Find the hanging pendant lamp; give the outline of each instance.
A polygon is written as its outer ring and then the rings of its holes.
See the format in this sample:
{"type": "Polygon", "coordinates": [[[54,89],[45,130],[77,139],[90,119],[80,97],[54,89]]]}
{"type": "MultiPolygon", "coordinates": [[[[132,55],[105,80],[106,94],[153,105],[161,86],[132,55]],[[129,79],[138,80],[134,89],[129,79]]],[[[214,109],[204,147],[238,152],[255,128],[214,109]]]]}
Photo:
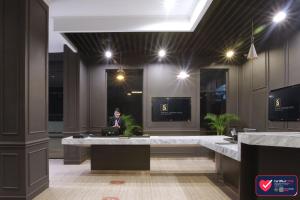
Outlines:
{"type": "MultiPolygon", "coordinates": [[[[120,54],[120,64],[117,65],[119,65],[116,75],[116,79],[119,81],[124,81],[125,79],[125,75],[126,77],[125,71],[124,71],[122,66],[121,63],[121,52],[120,54]]],[[[115,60],[115,64],[117,64],[117,63],[115,60]]]]}
{"type": "Polygon", "coordinates": [[[119,81],[124,81],[125,79],[125,71],[123,69],[119,68],[117,72],[116,79],[119,81]]]}
{"type": "Polygon", "coordinates": [[[253,19],[252,22],[252,31],[251,40],[251,44],[247,57],[248,60],[252,60],[258,58],[258,57],[254,44],[254,39],[253,24],[253,19]]]}

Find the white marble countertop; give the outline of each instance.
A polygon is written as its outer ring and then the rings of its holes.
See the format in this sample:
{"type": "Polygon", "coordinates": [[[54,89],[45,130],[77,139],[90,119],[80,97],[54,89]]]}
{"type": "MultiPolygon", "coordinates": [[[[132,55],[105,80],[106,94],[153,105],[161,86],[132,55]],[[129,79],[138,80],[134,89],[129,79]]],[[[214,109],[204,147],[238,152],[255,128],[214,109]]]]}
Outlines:
{"type": "Polygon", "coordinates": [[[212,136],[151,136],[151,146],[160,145],[200,145],[207,148],[236,160],[240,161],[239,149],[237,144],[234,144],[229,142],[223,139],[230,137],[224,136],[218,136],[214,135],[212,136]]]}
{"type": "Polygon", "coordinates": [[[227,138],[227,136],[161,136],[139,137],[124,138],[120,137],[95,137],[79,138],[77,139],[72,137],[64,138],[61,144],[66,145],[89,146],[94,145],[149,145],[153,146],[160,145],[166,146],[171,145],[197,145],[202,146],[229,157],[235,160],[240,161],[240,144],[243,143],[253,145],[285,147],[300,148],[300,132],[247,132],[245,133],[239,133],[238,144],[233,144],[223,139],[227,138]]]}
{"type": "Polygon", "coordinates": [[[283,147],[300,148],[300,132],[252,132],[246,133],[248,132],[244,133],[239,133],[238,137],[239,143],[242,143],[250,145],[270,146],[277,147],[283,147]]]}
{"type": "Polygon", "coordinates": [[[239,160],[240,155],[238,149],[239,149],[237,144],[233,144],[223,139],[229,137],[225,136],[151,136],[149,137],[133,137],[129,138],[109,137],[98,137],[76,138],[70,137],[62,139],[62,144],[65,145],[87,146],[94,145],[152,145],[150,146],[162,145],[166,146],[167,145],[200,145],[210,149],[224,155],[236,160],[239,160]]]}
{"type": "Polygon", "coordinates": [[[101,145],[150,145],[150,137],[129,137],[131,138],[123,137],[94,137],[78,138],[74,138],[71,136],[66,138],[65,137],[62,141],[62,144],[65,145],[73,145],[82,146],[101,145]]]}

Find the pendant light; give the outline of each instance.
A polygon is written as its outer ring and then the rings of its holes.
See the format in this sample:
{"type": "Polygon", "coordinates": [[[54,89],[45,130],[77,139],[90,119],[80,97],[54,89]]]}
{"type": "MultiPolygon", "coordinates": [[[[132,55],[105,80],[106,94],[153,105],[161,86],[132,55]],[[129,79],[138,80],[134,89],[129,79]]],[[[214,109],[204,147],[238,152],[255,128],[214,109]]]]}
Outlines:
{"type": "Polygon", "coordinates": [[[123,69],[119,68],[117,71],[116,79],[119,81],[124,81],[125,79],[125,71],[123,69]]]}
{"type": "Polygon", "coordinates": [[[258,58],[256,50],[254,44],[254,38],[253,23],[253,19],[252,22],[252,29],[251,40],[251,44],[247,57],[248,60],[252,60],[258,58]]]}
{"type": "Polygon", "coordinates": [[[116,74],[116,79],[119,81],[124,81],[125,79],[125,72],[122,68],[121,61],[121,53],[120,55],[120,62],[119,67],[116,74]]]}

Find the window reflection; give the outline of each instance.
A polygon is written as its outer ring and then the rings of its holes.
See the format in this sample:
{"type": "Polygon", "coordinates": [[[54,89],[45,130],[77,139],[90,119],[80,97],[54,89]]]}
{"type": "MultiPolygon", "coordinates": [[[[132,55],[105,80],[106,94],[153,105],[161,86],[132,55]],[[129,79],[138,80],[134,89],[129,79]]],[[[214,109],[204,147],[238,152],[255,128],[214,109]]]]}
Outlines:
{"type": "Polygon", "coordinates": [[[207,113],[221,114],[226,112],[226,101],[227,97],[226,92],[227,87],[226,86],[226,76],[227,70],[221,69],[202,69],[200,72],[200,127],[203,128],[208,128],[207,120],[203,120],[207,113]]]}

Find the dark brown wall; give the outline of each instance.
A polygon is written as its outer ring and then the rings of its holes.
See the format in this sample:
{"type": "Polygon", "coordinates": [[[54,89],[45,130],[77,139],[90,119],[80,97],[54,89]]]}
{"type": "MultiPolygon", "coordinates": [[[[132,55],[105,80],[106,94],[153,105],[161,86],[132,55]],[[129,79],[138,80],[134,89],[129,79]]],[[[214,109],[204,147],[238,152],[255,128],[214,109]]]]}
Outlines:
{"type": "Polygon", "coordinates": [[[261,131],[270,130],[287,130],[300,131],[300,122],[272,122],[268,120],[268,94],[270,90],[300,83],[300,66],[299,68],[300,58],[299,54],[300,50],[300,33],[299,33],[287,41],[282,41],[282,45],[278,46],[260,54],[258,59],[254,60],[253,65],[250,61],[245,64],[240,72],[241,81],[240,82],[240,94],[239,113],[243,121],[244,121],[251,127],[256,128],[261,131]]]}
{"type": "Polygon", "coordinates": [[[30,199],[41,191],[48,187],[49,182],[48,163],[48,135],[47,131],[48,115],[48,10],[48,6],[41,0],[2,0],[0,3],[0,113],[0,199],[16,199],[16,195],[21,199],[30,199]]]}
{"type": "Polygon", "coordinates": [[[79,77],[80,73],[79,75],[80,70],[79,65],[80,60],[78,55],[75,53],[73,53],[71,49],[66,46],[64,48],[64,115],[63,113],[64,119],[64,134],[68,135],[72,135],[79,132],[79,77]]]}
{"type": "Polygon", "coordinates": [[[89,75],[88,70],[84,63],[81,60],[80,63],[80,71],[79,92],[80,98],[79,96],[80,114],[80,132],[85,132],[89,130],[89,75]]]}
{"type": "MultiPolygon", "coordinates": [[[[65,46],[64,49],[64,136],[66,137],[80,134],[81,133],[86,133],[89,129],[89,74],[86,66],[80,59],[78,54],[73,52],[69,47],[65,46]]],[[[87,149],[79,147],[65,146],[64,149],[64,164],[79,164],[87,158],[87,149]]]]}
{"type": "Polygon", "coordinates": [[[78,54],[73,52],[69,47],[65,46],[64,51],[64,132],[65,136],[77,134],[81,132],[86,132],[89,128],[89,74],[86,66],[80,59],[78,54]]]}
{"type": "Polygon", "coordinates": [[[145,131],[164,130],[200,130],[200,117],[199,113],[200,109],[200,74],[198,70],[191,70],[191,75],[188,80],[184,81],[177,80],[176,76],[180,71],[180,67],[175,65],[159,64],[153,64],[144,66],[144,79],[143,83],[144,87],[143,99],[143,125],[145,131]],[[191,122],[152,122],[152,97],[191,97],[191,122]]]}
{"type": "MultiPolygon", "coordinates": [[[[141,64],[134,66],[135,65],[126,66],[130,68],[135,67],[144,69],[143,94],[143,123],[145,131],[200,131],[200,126],[200,70],[199,66],[190,68],[191,77],[185,81],[180,81],[176,79],[176,75],[180,70],[180,66],[172,64],[141,64]],[[192,97],[192,118],[191,122],[151,122],[151,98],[160,96],[171,97],[192,97]]],[[[106,88],[106,69],[116,69],[118,66],[104,65],[94,65],[89,67],[90,81],[90,129],[93,131],[100,131],[102,127],[105,127],[107,122],[106,118],[107,106],[106,97],[107,93],[106,88]]],[[[210,66],[210,68],[224,68],[229,70],[228,77],[228,87],[229,91],[227,109],[228,107],[228,112],[237,113],[238,111],[238,73],[239,68],[234,66],[219,65],[221,66],[210,66]]]]}
{"type": "Polygon", "coordinates": [[[106,97],[107,92],[106,89],[106,76],[105,67],[103,66],[91,66],[90,68],[89,66],[90,82],[90,130],[93,131],[101,131],[101,128],[106,127],[107,122],[106,115],[107,109],[106,104],[107,106],[106,97]]]}

